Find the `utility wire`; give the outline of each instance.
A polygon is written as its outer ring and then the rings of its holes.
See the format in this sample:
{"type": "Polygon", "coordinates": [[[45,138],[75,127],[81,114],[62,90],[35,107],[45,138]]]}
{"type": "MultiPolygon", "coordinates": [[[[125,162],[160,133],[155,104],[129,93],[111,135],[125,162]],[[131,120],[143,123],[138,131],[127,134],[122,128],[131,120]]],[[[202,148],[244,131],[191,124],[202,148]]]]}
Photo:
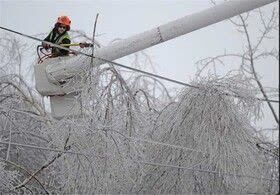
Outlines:
{"type": "MultiPolygon", "coordinates": [[[[130,137],[123,134],[117,131],[113,130],[107,130],[109,131],[104,131],[106,132],[115,133],[113,134],[122,137],[131,141],[138,142],[136,141],[143,142],[150,143],[150,144],[166,146],[173,148],[179,149],[187,151],[191,151],[200,153],[204,155],[204,156],[208,156],[209,154],[200,150],[195,150],[197,149],[190,148],[183,146],[171,144],[166,143],[157,141],[150,140],[146,139],[138,138],[130,136],[130,137]]],[[[91,129],[90,128],[83,125],[78,126],[87,130],[91,131],[91,129]]],[[[97,131],[103,131],[105,130],[97,129],[97,131]]],[[[107,129],[107,126],[106,127],[107,129]]]]}
{"type": "Polygon", "coordinates": [[[85,154],[77,152],[72,151],[62,150],[51,148],[42,147],[33,145],[23,144],[11,142],[0,141],[0,144],[5,144],[10,145],[8,144],[12,145],[24,147],[29,148],[44,150],[58,152],[64,153],[68,153],[73,154],[86,156],[85,154]]]}
{"type": "MultiPolygon", "coordinates": [[[[38,38],[23,34],[13,30],[6,28],[0,26],[1,29],[20,35],[40,42],[46,43],[52,46],[62,49],[74,52],[91,58],[95,58],[104,62],[116,65],[117,66],[128,69],[148,75],[162,79],[171,82],[186,86],[195,88],[200,89],[198,86],[196,86],[185,83],[165,77],[155,74],[144,71],[134,68],[118,63],[101,58],[90,55],[79,51],[64,47],[61,46],[47,41],[42,40],[38,38]]],[[[215,174],[221,175],[225,175],[237,177],[244,177],[262,180],[279,181],[278,179],[262,178],[260,178],[253,176],[244,175],[228,173],[221,173],[219,172],[200,169],[195,169],[187,167],[172,165],[157,163],[144,161],[134,160],[135,162],[149,165],[158,166],[168,167],[193,171],[210,173],[215,174]]],[[[15,143],[11,142],[6,142],[0,141],[0,143],[4,144],[8,144],[24,147],[36,149],[47,150],[56,152],[60,152],[81,155],[86,156],[85,154],[77,152],[67,151],[50,148],[48,148],[36,146],[24,144],[15,143]]],[[[142,141],[155,144],[159,144],[169,146],[171,145],[158,142],[151,141],[140,139],[132,139],[135,141],[142,141]]],[[[267,101],[271,102],[278,103],[280,102],[276,100],[268,100],[259,98],[255,98],[261,101],[267,101]]],[[[227,94],[223,94],[225,95],[232,96],[234,95],[227,94]]],[[[182,147],[178,146],[178,148],[185,148],[183,147],[182,147]]],[[[235,97],[241,97],[239,96],[234,96],[235,97]]]]}
{"type": "MultiPolygon", "coordinates": [[[[141,70],[131,67],[118,63],[110,61],[100,58],[95,57],[98,58],[96,59],[102,60],[107,63],[110,63],[117,66],[132,70],[133,71],[138,72],[154,77],[165,80],[171,82],[181,85],[183,85],[189,87],[195,88],[201,90],[205,90],[197,86],[186,83],[179,81],[175,80],[155,74],[141,70]]],[[[254,99],[256,99],[260,101],[264,101],[268,102],[279,103],[279,101],[277,100],[272,100],[268,99],[268,100],[261,98],[255,98],[254,96],[254,99]]],[[[228,96],[239,98],[244,98],[244,97],[227,93],[223,93],[223,95],[228,96]]]]}
{"type": "Polygon", "coordinates": [[[189,148],[182,146],[170,144],[161,142],[155,141],[144,139],[132,137],[129,137],[122,134],[116,134],[123,137],[124,137],[124,138],[134,142],[141,141],[139,142],[144,142],[152,144],[157,145],[167,146],[172,148],[181,149],[183,150],[196,152],[201,153],[204,155],[208,155],[208,154],[202,151],[190,148],[189,148]]]}
{"type": "MultiPolygon", "coordinates": [[[[137,160],[132,160],[136,163],[139,163],[149,165],[157,166],[174,168],[179,169],[184,169],[186,170],[199,172],[210,173],[220,175],[218,176],[226,175],[234,177],[242,177],[251,178],[259,180],[265,180],[276,181],[280,181],[277,179],[264,178],[260,178],[253,176],[245,175],[228,173],[224,173],[213,171],[206,170],[200,169],[196,169],[188,167],[172,165],[157,163],[145,161],[137,160]]],[[[85,156],[88,160],[88,156],[82,153],[77,152],[67,151],[49,148],[42,147],[24,144],[15,143],[11,142],[6,142],[0,141],[0,143],[5,144],[9,144],[18,146],[25,147],[33,149],[46,150],[57,152],[74,154],[81,155],[85,156]]]]}
{"type": "MultiPolygon", "coordinates": [[[[112,64],[116,66],[117,66],[128,69],[133,71],[142,73],[148,75],[171,82],[181,85],[199,89],[202,89],[197,86],[196,86],[186,83],[172,79],[155,74],[141,70],[134,68],[118,63],[111,61],[98,57],[90,55],[80,51],[75,50],[65,47],[61,46],[57,44],[42,40],[38,38],[21,33],[4,27],[0,26],[0,29],[14,33],[30,39],[45,43],[57,48],[62,49],[86,56],[91,58],[95,58],[104,62],[112,64]]],[[[254,98],[260,101],[264,101],[268,102],[279,103],[279,101],[277,100],[273,100],[258,98],[254,98]]],[[[245,97],[230,94],[226,93],[224,93],[224,95],[229,96],[240,98],[244,98],[245,97]]]]}
{"type": "Polygon", "coordinates": [[[236,174],[228,173],[223,173],[215,171],[206,170],[202,169],[196,169],[188,167],[172,165],[158,163],[143,161],[136,160],[135,162],[149,165],[158,166],[174,168],[179,169],[183,169],[193,171],[209,173],[215,174],[221,176],[226,175],[236,177],[242,177],[251,178],[259,180],[280,181],[279,180],[279,179],[264,178],[264,177],[261,178],[253,176],[247,175],[236,174]]]}

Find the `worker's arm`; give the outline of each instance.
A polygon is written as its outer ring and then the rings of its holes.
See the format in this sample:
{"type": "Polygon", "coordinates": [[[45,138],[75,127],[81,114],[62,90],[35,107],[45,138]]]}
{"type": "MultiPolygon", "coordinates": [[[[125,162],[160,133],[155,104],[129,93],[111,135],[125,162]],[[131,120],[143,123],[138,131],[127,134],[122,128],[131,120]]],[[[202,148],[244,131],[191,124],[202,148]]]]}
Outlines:
{"type": "MultiPolygon", "coordinates": [[[[66,38],[62,40],[61,44],[70,44],[71,42],[71,40],[66,38]]],[[[60,48],[60,53],[63,55],[68,55],[69,51],[61,49],[60,48]]],[[[64,46],[68,48],[70,47],[68,46],[64,46]]]]}
{"type": "MultiPolygon", "coordinates": [[[[46,49],[49,49],[50,47],[50,45],[46,43],[42,42],[42,46],[46,49]]],[[[51,42],[50,37],[52,32],[50,32],[46,38],[43,40],[46,41],[51,42]]]]}
{"type": "Polygon", "coordinates": [[[80,46],[81,48],[88,47],[93,47],[93,44],[84,42],[80,43],[76,43],[64,44],[59,44],[64,47],[73,46],[80,46]]]}

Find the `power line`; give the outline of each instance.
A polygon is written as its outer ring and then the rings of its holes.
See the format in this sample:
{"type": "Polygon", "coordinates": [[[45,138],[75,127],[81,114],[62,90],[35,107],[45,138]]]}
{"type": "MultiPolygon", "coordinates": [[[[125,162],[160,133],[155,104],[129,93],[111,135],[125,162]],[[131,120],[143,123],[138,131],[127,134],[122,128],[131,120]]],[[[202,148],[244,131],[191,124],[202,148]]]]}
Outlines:
{"type": "Polygon", "coordinates": [[[235,174],[229,173],[223,173],[215,171],[206,170],[202,169],[196,169],[188,167],[172,165],[158,163],[143,161],[136,160],[135,162],[149,165],[158,166],[174,168],[179,169],[183,169],[191,171],[195,171],[199,172],[210,173],[215,174],[220,176],[225,175],[236,177],[242,177],[251,178],[259,180],[279,181],[278,179],[264,178],[265,177],[261,178],[257,177],[248,175],[235,174]]]}
{"type": "MultiPolygon", "coordinates": [[[[67,151],[51,148],[42,147],[33,145],[23,144],[11,142],[0,141],[0,144],[14,145],[24,147],[38,149],[46,150],[50,151],[66,153],[82,155],[86,156],[85,155],[85,154],[77,152],[71,151],[67,151]]],[[[140,141],[149,143],[154,144],[155,144],[172,147],[174,148],[181,149],[189,151],[199,152],[200,153],[205,154],[204,152],[190,148],[185,147],[181,146],[174,145],[161,142],[154,141],[143,139],[131,137],[129,137],[122,135],[119,136],[124,136],[125,138],[134,141],[140,141]]]]}
{"type": "MultiPolygon", "coordinates": [[[[107,63],[113,64],[113,65],[128,69],[133,71],[148,75],[171,82],[181,85],[194,88],[200,89],[203,90],[200,87],[196,86],[186,83],[179,81],[155,74],[138,69],[134,68],[118,63],[111,61],[98,57],[90,55],[80,51],[75,50],[65,47],[61,46],[57,44],[53,43],[31,36],[12,30],[4,27],[0,26],[0,29],[11,32],[30,39],[48,44],[54,47],[56,47],[60,49],[62,49],[80,54],[91,58],[95,58],[104,62],[107,63]]],[[[273,100],[258,98],[253,98],[260,101],[264,101],[268,102],[279,103],[279,101],[277,100],[273,100]]],[[[239,98],[243,98],[245,97],[230,94],[226,93],[223,94],[223,95],[235,97],[239,98]]]]}
{"type": "MultiPolygon", "coordinates": [[[[97,57],[92,57],[92,56],[82,52],[67,48],[33,37],[14,31],[0,26],[0,28],[20,35],[29,38],[33,39],[37,41],[44,42],[51,45],[61,49],[66,49],[64,50],[72,51],[91,58],[95,58],[111,64],[138,72],[155,77],[175,83],[182,85],[199,89],[202,89],[197,86],[192,85],[175,80],[155,74],[144,71],[134,68],[118,63],[97,57]]],[[[216,174],[221,175],[225,175],[237,177],[245,177],[261,180],[280,181],[276,179],[264,178],[257,178],[259,177],[245,175],[228,173],[221,173],[219,172],[200,169],[195,169],[187,167],[172,165],[157,163],[144,161],[134,160],[135,162],[145,164],[156,166],[161,166],[175,168],[180,169],[184,169],[192,171],[202,172],[216,174]]],[[[24,147],[43,150],[47,150],[57,152],[67,153],[80,155],[87,156],[85,154],[77,152],[60,150],[51,148],[47,148],[38,146],[23,144],[16,143],[12,142],[6,142],[0,141],[0,143],[5,144],[9,144],[24,147]]],[[[131,139],[135,141],[142,141],[150,143],[168,146],[174,147],[174,145],[167,144],[159,142],[152,141],[141,139],[133,138],[129,138],[127,139],[131,139]]],[[[280,102],[276,100],[269,100],[257,98],[255,98],[261,101],[268,101],[278,103],[280,102]]],[[[187,148],[179,146],[176,146],[177,148],[190,150],[197,151],[197,150],[187,148]]],[[[229,94],[223,94],[225,95],[232,96],[234,95],[229,94]]],[[[240,97],[241,96],[233,96],[236,97],[240,97]]]]}
{"type": "Polygon", "coordinates": [[[81,155],[86,156],[85,154],[77,152],[72,151],[62,150],[51,148],[42,147],[33,145],[23,144],[11,142],[0,141],[0,144],[5,144],[10,145],[8,144],[12,145],[24,147],[29,148],[44,150],[57,152],[66,153],[81,155]]]}
{"type": "MultiPolygon", "coordinates": [[[[221,175],[226,175],[236,177],[244,177],[256,179],[261,180],[280,181],[276,179],[264,178],[260,178],[253,176],[237,174],[227,173],[222,173],[214,171],[205,170],[201,169],[196,169],[188,167],[172,165],[157,163],[145,161],[137,160],[131,160],[134,161],[134,162],[144,164],[156,166],[169,167],[171,168],[182,169],[193,171],[209,173],[221,175]]],[[[47,148],[38,146],[23,144],[16,143],[12,142],[6,142],[0,141],[0,143],[5,144],[9,144],[18,146],[25,147],[33,149],[45,150],[57,152],[74,154],[78,155],[82,155],[86,157],[89,160],[87,155],[82,153],[69,151],[60,150],[51,148],[47,148]]]]}
{"type": "MultiPolygon", "coordinates": [[[[154,77],[165,80],[171,82],[181,85],[183,85],[189,87],[195,88],[201,90],[205,90],[197,86],[186,83],[172,79],[162,76],[141,70],[131,67],[118,63],[110,61],[100,58],[96,57],[97,59],[102,60],[107,63],[110,63],[115,65],[121,67],[132,70],[133,71],[138,72],[154,77]]],[[[268,102],[279,103],[279,101],[277,100],[264,99],[260,98],[255,98],[254,96],[254,99],[256,99],[260,101],[264,101],[268,102]]],[[[235,97],[238,98],[244,98],[244,97],[236,95],[225,93],[222,94],[222,95],[235,97]]]]}
{"type": "MultiPolygon", "coordinates": [[[[138,161],[138,160],[134,162],[136,162],[144,164],[159,166],[169,167],[173,168],[184,169],[201,172],[214,173],[212,174],[226,175],[238,177],[243,177],[252,178],[260,180],[267,180],[278,181],[278,180],[267,178],[257,178],[259,177],[245,175],[228,173],[222,173],[214,171],[205,170],[201,169],[192,169],[194,168],[180,166],[172,165],[158,163],[143,161],[138,161]]],[[[180,146],[168,144],[160,142],[153,141],[139,138],[129,137],[122,135],[122,136],[133,141],[137,141],[148,142],[148,143],[162,145],[176,148],[180,149],[189,150],[202,153],[204,154],[206,154],[201,151],[193,149],[180,146]]]]}
{"type": "MultiPolygon", "coordinates": [[[[131,141],[133,141],[137,142],[135,141],[146,142],[152,144],[166,146],[178,149],[182,149],[183,150],[196,152],[201,153],[205,156],[206,155],[210,155],[208,154],[207,153],[200,150],[195,150],[197,149],[190,148],[183,146],[171,144],[166,143],[157,141],[150,140],[139,138],[133,137],[129,137],[121,133],[114,130],[109,130],[105,132],[115,133],[118,136],[125,137],[123,138],[127,139],[131,141]]],[[[87,127],[83,126],[79,126],[85,128],[90,131],[91,131],[91,129],[87,127]]],[[[98,131],[103,131],[99,129],[98,129],[98,131]]]]}
{"type": "Polygon", "coordinates": [[[161,145],[170,147],[184,150],[188,151],[192,151],[196,152],[201,153],[204,155],[208,155],[205,152],[191,148],[189,148],[182,146],[170,144],[161,142],[155,141],[144,139],[132,137],[129,137],[122,134],[117,134],[117,135],[125,137],[125,138],[135,142],[138,141],[150,143],[150,144],[161,145]]]}
{"type": "MultiPolygon", "coordinates": [[[[182,169],[193,171],[209,173],[221,175],[225,175],[237,177],[244,177],[256,179],[261,180],[280,181],[276,179],[264,178],[259,178],[254,176],[237,174],[229,173],[221,173],[216,171],[212,171],[201,169],[196,169],[188,167],[172,165],[157,163],[145,161],[137,160],[133,160],[134,162],[144,164],[156,166],[169,167],[171,168],[182,169]]],[[[56,152],[67,153],[79,155],[83,155],[84,156],[89,160],[87,155],[83,153],[71,151],[57,150],[59,149],[49,148],[43,147],[25,144],[16,143],[12,142],[8,142],[0,141],[1,144],[7,144],[24,147],[33,149],[46,150],[56,152]]],[[[142,141],[149,141],[147,140],[139,139],[135,139],[135,140],[142,141]]],[[[161,144],[163,143],[155,142],[149,142],[152,143],[157,144],[161,144]]],[[[174,145],[165,144],[165,145],[174,147],[174,145]]],[[[181,149],[187,149],[183,147],[181,149]]]]}
{"type": "MultiPolygon", "coordinates": [[[[189,148],[182,146],[165,143],[161,142],[144,139],[137,138],[133,137],[128,137],[122,134],[118,134],[118,133],[116,134],[132,141],[137,141],[146,142],[148,143],[161,145],[170,147],[174,148],[181,149],[188,151],[192,151],[201,153],[204,155],[208,155],[204,152],[199,150],[192,149],[194,148],[189,148]]],[[[49,148],[32,145],[23,144],[11,142],[8,142],[0,141],[0,144],[8,144],[20,146],[24,147],[40,149],[45,150],[53,151],[58,152],[68,153],[75,154],[84,155],[86,154],[76,152],[60,150],[59,149],[49,148]]]]}

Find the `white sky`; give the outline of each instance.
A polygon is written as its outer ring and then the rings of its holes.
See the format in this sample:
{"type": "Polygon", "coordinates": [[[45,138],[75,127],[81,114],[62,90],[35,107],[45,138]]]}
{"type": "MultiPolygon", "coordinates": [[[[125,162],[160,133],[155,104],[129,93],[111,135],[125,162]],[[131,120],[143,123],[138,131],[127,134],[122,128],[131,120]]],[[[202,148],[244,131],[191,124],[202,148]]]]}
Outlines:
{"type": "MultiPolygon", "coordinates": [[[[0,0],[0,25],[30,35],[49,32],[53,26],[58,16],[63,15],[67,15],[72,19],[72,24],[71,28],[75,30],[84,30],[90,37],[93,30],[93,26],[96,14],[99,13],[99,17],[97,27],[97,33],[102,35],[96,38],[102,45],[106,45],[112,40],[116,38],[125,38],[181,17],[203,10],[212,6],[209,0],[91,0],[70,1],[40,0],[0,0]]],[[[223,54],[225,48],[229,53],[241,51],[244,47],[243,39],[237,32],[234,26],[227,21],[218,23],[153,47],[146,51],[157,65],[156,69],[158,74],[182,81],[187,83],[193,77],[196,71],[195,62],[203,58],[223,54]]],[[[269,86],[278,87],[279,79],[279,67],[275,62],[271,64],[262,64],[256,68],[262,75],[265,86],[269,86]]],[[[270,127],[274,126],[273,120],[268,113],[263,126],[270,127]]],[[[222,70],[229,70],[231,65],[233,67],[238,62],[233,62],[226,67],[221,67],[222,70]]],[[[249,28],[253,34],[257,33],[257,27],[253,26],[249,28]]],[[[265,7],[266,10],[277,4],[274,3],[265,7]]],[[[277,43],[270,43],[279,48],[278,40],[277,43]]],[[[254,26],[258,21],[252,20],[254,26]]],[[[217,0],[218,4],[223,0],[217,0]]]]}

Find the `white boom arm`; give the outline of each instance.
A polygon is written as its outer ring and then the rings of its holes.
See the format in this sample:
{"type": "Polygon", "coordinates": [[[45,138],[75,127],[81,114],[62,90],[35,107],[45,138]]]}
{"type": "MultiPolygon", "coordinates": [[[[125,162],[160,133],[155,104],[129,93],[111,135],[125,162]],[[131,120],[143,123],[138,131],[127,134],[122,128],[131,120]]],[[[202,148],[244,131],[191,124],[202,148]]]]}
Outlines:
{"type": "MultiPolygon", "coordinates": [[[[95,51],[95,56],[104,59],[108,61],[112,61],[133,53],[139,51],[188,33],[221,21],[243,13],[276,1],[277,0],[231,0],[197,13],[176,20],[120,41],[95,51]]],[[[83,71],[87,71],[89,66],[91,63],[91,58],[82,55],[74,56],[53,58],[46,60],[41,64],[34,65],[35,74],[36,88],[43,96],[50,96],[52,115],[57,118],[68,116],[79,116],[84,112],[73,92],[77,92],[83,83],[71,79],[65,87],[58,84],[58,81],[65,80],[70,77],[72,77],[83,71]]],[[[105,62],[94,58],[92,63],[95,65],[103,64],[105,62]]]]}
{"type": "MultiPolygon", "coordinates": [[[[202,28],[207,26],[224,20],[240,14],[276,1],[277,0],[231,0],[233,1],[228,1],[213,7],[205,10],[176,20],[128,38],[115,43],[109,46],[100,49],[96,51],[95,56],[111,61],[126,56],[135,52],[139,51],[180,36],[202,28]]],[[[83,56],[81,60],[77,64],[77,61],[73,60],[61,65],[48,66],[46,70],[47,71],[48,79],[53,83],[71,76],[73,76],[90,64],[90,58],[83,56]]],[[[103,64],[104,62],[94,59],[94,64],[97,65],[103,64]]]]}

